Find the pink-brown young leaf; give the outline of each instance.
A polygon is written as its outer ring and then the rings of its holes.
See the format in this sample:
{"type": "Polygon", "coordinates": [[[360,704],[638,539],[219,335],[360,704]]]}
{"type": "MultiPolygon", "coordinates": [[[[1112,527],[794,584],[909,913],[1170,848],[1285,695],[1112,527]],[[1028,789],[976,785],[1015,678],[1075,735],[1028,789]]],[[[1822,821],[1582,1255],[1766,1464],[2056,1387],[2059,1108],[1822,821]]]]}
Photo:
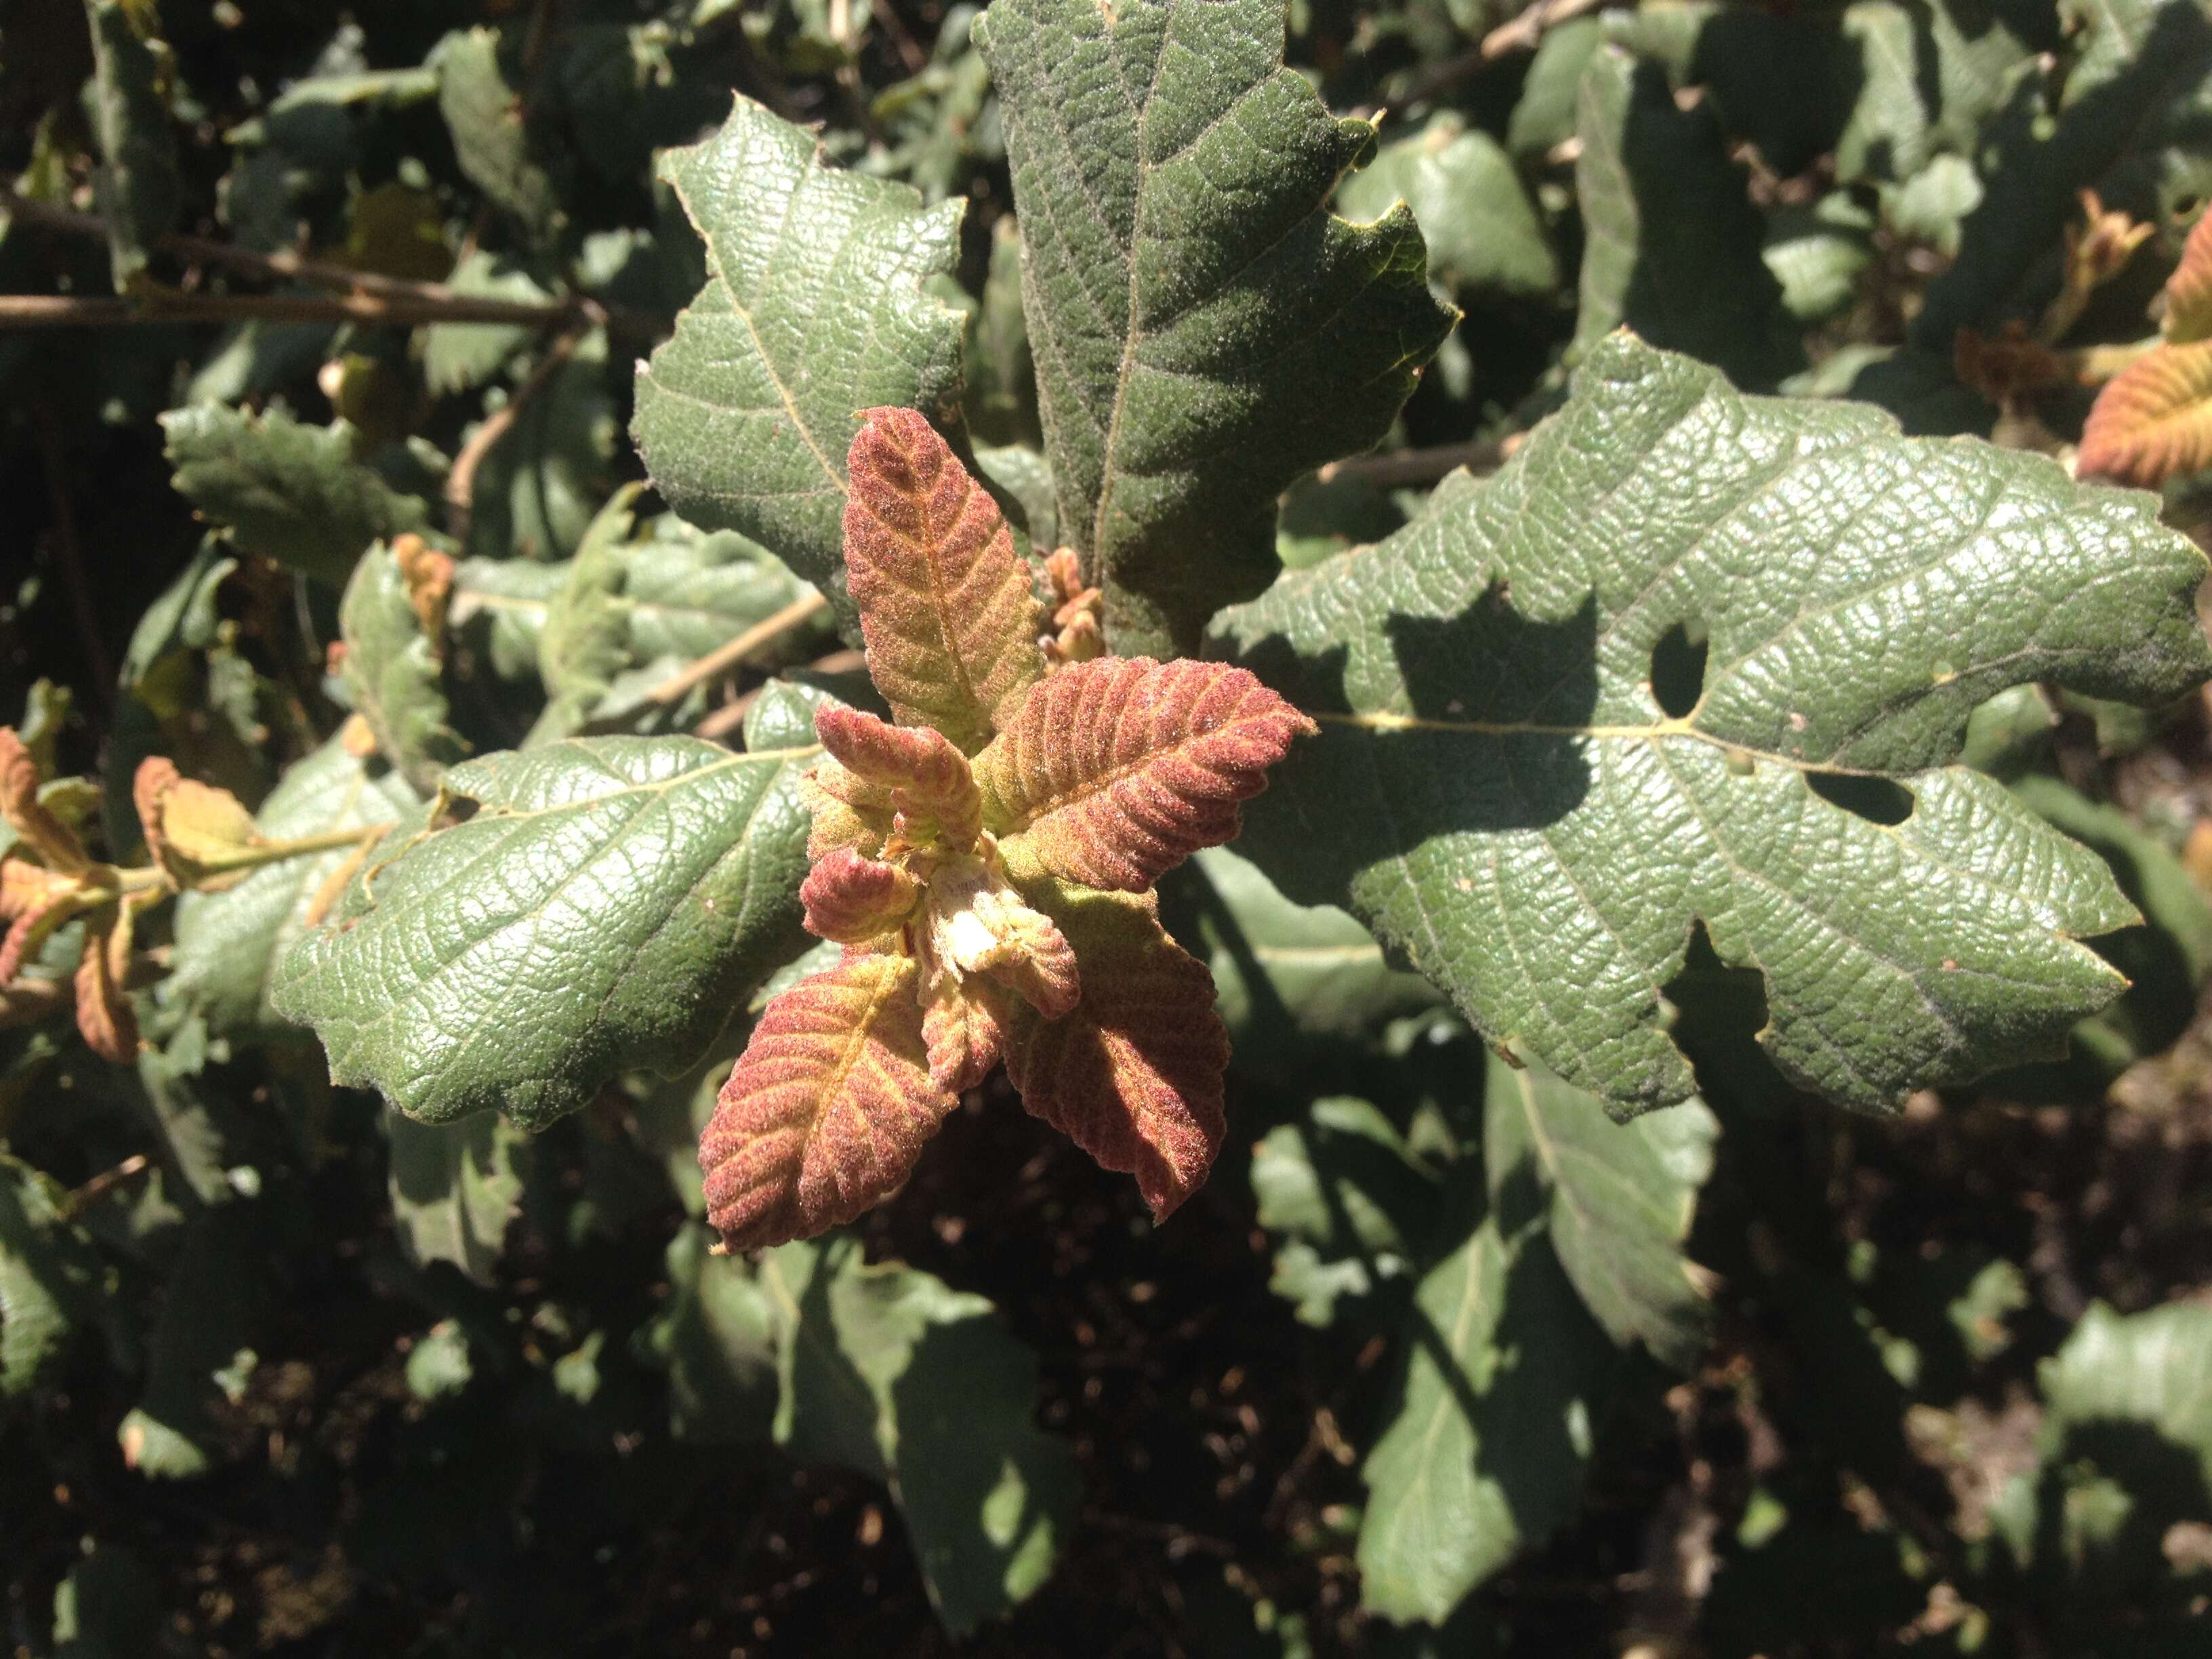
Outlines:
{"type": "Polygon", "coordinates": [[[1006,1058],[1009,1076],[1031,1113],[1059,1127],[1107,1170],[1133,1174],[1155,1219],[1164,1219],[1203,1183],[1225,1134],[1223,1081],[1231,1050],[1209,970],[1176,945],[1159,925],[1154,897],[1085,890],[1042,881],[1027,890],[1073,943],[1084,975],[1082,1000],[1066,1018],[1050,1022],[1018,1008],[1006,1058]]]}
{"type": "Polygon", "coordinates": [[[972,978],[960,983],[947,983],[927,1002],[924,1012],[924,1037],[932,1081],[954,1094],[979,1085],[1005,1055],[1012,1011],[1011,994],[988,979],[972,978]]]}
{"type": "Polygon", "coordinates": [[[902,869],[862,856],[848,848],[837,848],[817,862],[799,887],[805,927],[819,937],[846,945],[861,945],[899,927],[913,910],[921,893],[921,884],[902,869]]]}
{"type": "Polygon", "coordinates": [[[957,1097],[932,1082],[926,1054],[915,965],[908,957],[887,954],[855,956],[793,987],[769,1002],[720,1095],[699,1148],[709,1219],[729,1249],[750,1249],[807,1237],[858,1217],[897,1188],[957,1097]]]}
{"type": "Polygon", "coordinates": [[[2201,216],[2186,240],[2180,260],[2165,285],[2166,309],[2164,323],[2165,338],[2171,343],[2184,343],[2212,337],[2212,210],[2201,216]]]}
{"type": "Polygon", "coordinates": [[[968,758],[943,735],[927,727],[896,727],[864,712],[834,704],[822,708],[816,716],[816,733],[833,759],[860,783],[888,793],[871,799],[907,816],[910,823],[927,824],[954,851],[965,851],[975,844],[980,828],[980,801],[968,758]]]}
{"type": "Polygon", "coordinates": [[[986,826],[997,835],[1009,869],[1018,880],[1042,873],[1100,888],[1140,892],[1191,853],[1234,839],[1241,826],[1240,804],[1265,788],[1267,769],[1282,757],[1294,738],[1316,732],[1313,722],[1243,669],[1218,662],[1109,658],[1066,665],[1038,684],[974,765],[986,826]]]}
{"type": "Polygon", "coordinates": [[[1007,707],[1042,673],[1042,619],[1028,568],[1018,557],[999,509],[925,417],[912,409],[885,407],[868,410],[848,453],[849,494],[842,519],[850,592],[859,608],[870,673],[902,726],[931,726],[971,754],[990,739],[1007,707]]]}
{"type": "Polygon", "coordinates": [[[72,873],[85,871],[91,863],[76,836],[40,801],[40,776],[37,762],[13,727],[0,726],[0,817],[12,827],[26,847],[35,851],[49,869],[72,873]]]}
{"type": "Polygon", "coordinates": [[[2161,344],[2124,370],[2100,391],[2086,422],[2076,459],[2077,477],[2109,478],[2153,489],[2172,477],[2212,466],[2212,338],[2182,344],[2161,344]]]}

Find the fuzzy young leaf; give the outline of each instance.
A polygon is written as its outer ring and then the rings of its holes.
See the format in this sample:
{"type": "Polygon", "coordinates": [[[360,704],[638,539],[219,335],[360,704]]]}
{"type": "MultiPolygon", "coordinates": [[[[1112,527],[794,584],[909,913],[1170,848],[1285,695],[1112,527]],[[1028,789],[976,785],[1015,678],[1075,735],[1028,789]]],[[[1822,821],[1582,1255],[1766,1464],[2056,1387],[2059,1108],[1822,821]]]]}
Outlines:
{"type": "Polygon", "coordinates": [[[703,527],[736,529],[759,542],[842,602],[845,576],[839,532],[847,489],[844,459],[864,409],[890,404],[948,415],[959,399],[962,319],[923,291],[924,279],[953,268],[961,202],[927,209],[909,187],[826,167],[815,138],[740,96],[726,125],[702,143],[664,155],[659,166],[708,246],[710,279],[638,378],[634,434],[657,489],[684,518],[703,527]]]}
{"type": "Polygon", "coordinates": [[[869,410],[848,458],[851,490],[842,518],[851,597],[859,609],[871,675],[902,725],[933,726],[967,753],[981,748],[1042,672],[1042,623],[1028,568],[1018,557],[995,501],[976,484],[925,417],[910,409],[869,410]]]}
{"type": "Polygon", "coordinates": [[[1241,804],[1266,788],[1267,769],[1280,760],[1296,736],[1315,732],[1315,725],[1244,670],[1217,663],[1103,658],[1059,668],[1021,702],[1004,732],[975,761],[985,824],[1000,837],[1010,870],[1137,893],[1198,849],[1231,841],[1239,833],[1241,804]]]}
{"type": "Polygon", "coordinates": [[[257,416],[211,403],[173,410],[161,417],[175,487],[205,518],[230,528],[242,546],[333,585],[345,583],[358,558],[373,542],[425,526],[429,511],[421,498],[395,491],[374,472],[355,461],[353,434],[343,421],[325,428],[302,424],[279,409],[257,416]]]}
{"type": "Polygon", "coordinates": [[[858,955],[791,988],[770,1002],[723,1090],[699,1148],[710,1221],[730,1249],[748,1249],[809,1236],[855,1218],[897,1188],[957,1098],[933,1084],[926,1055],[914,960],[897,955],[858,955]]]}
{"type": "Polygon", "coordinates": [[[681,738],[572,740],[483,757],[454,768],[442,780],[445,801],[474,805],[462,822],[403,824],[374,854],[329,921],[305,936],[281,964],[275,1003],[284,1016],[316,1027],[337,1082],[378,1087],[398,1109],[430,1123],[495,1109],[533,1129],[585,1104],[617,1069],[639,1065],[672,1074],[696,1058],[751,986],[802,942],[798,901],[806,830],[795,784],[812,746],[775,748],[803,732],[787,694],[763,697],[748,720],[749,753],[681,738]]]}
{"type": "Polygon", "coordinates": [[[1502,1212],[1532,1200],[1541,1206],[1553,1249],[1588,1310],[1619,1346],[1640,1340],[1660,1360],[1683,1370],[1696,1365],[1705,1336],[1705,1304],[1686,1270],[1683,1249],[1698,1189],[1710,1172],[1717,1122],[1702,1102],[1689,1102],[1618,1125],[1598,1099],[1533,1067],[1514,1068],[1493,1055],[1489,1060],[1485,1094],[1485,1164],[1494,1205],[1502,1212]]]}
{"type": "Polygon", "coordinates": [[[1715,371],[1618,336],[1591,354],[1569,403],[1493,480],[1448,480],[1422,517],[1376,548],[1286,576],[1270,595],[1227,618],[1226,638],[1306,708],[1338,709],[1253,813],[1246,849],[1295,899],[1348,902],[1498,1043],[1528,1054],[1625,1113],[1687,1097],[1690,1067],[1665,1033],[1662,994],[1699,919],[1724,960],[1765,974],[1770,1055],[1799,1083],[1864,1109],[2061,1044],[2069,1024],[2118,994],[2122,981],[2076,940],[2133,920],[2101,860],[2045,827],[1992,780],[1954,765],[1972,709],[2004,687],[2046,677],[2099,696],[2160,702],[2212,668],[2191,603],[2205,562],[2139,497],[2075,486],[2046,460],[1979,445],[1901,439],[1880,413],[1848,405],[1741,398],[1715,371]],[[1705,635],[1708,660],[1690,713],[1670,715],[1651,688],[1663,666],[1691,629],[1705,635]]]}
{"type": "Polygon", "coordinates": [[[129,290],[147,264],[147,249],[174,223],[182,195],[176,148],[165,103],[158,89],[160,60],[133,27],[132,13],[150,18],[151,8],[141,9],[122,0],[86,0],[94,67],[88,103],[102,160],[95,175],[95,194],[109,235],[114,287],[118,293],[129,290]]]}
{"type": "Polygon", "coordinates": [[[1403,205],[1359,228],[1332,216],[1325,204],[1341,178],[1372,152],[1371,125],[1331,117],[1308,82],[1283,66],[1284,17],[1279,0],[998,0],[973,29],[1000,93],[1024,251],[1025,301],[1062,532],[1105,594],[1109,638],[1119,651],[1188,652],[1217,608],[1258,592],[1273,568],[1275,498],[1302,471],[1378,441],[1450,325],[1452,313],[1429,294],[1421,234],[1403,205]]]}
{"type": "Polygon", "coordinates": [[[2212,340],[2199,340],[2184,344],[2163,344],[2126,368],[2101,390],[2084,426],[2076,465],[2079,474],[2154,488],[2167,480],[2212,465],[2212,340]]]}
{"type": "Polygon", "coordinates": [[[1025,884],[1026,896],[1056,924],[1072,945],[1084,976],[1084,994],[1073,1012],[1051,1021],[1019,1010],[1006,1063],[1029,1111],[1060,1129],[1108,1170],[1133,1174],[1155,1219],[1164,1219],[1202,1183],[1226,1131],[1222,1079],[1229,1056],[1227,1034],[1213,1008],[1213,986],[1207,970],[1174,943],[1158,922],[1156,900],[1039,881],[1025,884]]]}

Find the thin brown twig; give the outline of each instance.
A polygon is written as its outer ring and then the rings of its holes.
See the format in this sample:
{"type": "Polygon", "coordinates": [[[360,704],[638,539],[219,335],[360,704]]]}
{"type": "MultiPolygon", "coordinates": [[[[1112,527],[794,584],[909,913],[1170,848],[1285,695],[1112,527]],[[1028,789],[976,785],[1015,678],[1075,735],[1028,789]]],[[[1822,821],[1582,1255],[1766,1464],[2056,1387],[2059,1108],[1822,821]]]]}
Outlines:
{"type": "Polygon", "coordinates": [[[457,538],[465,538],[471,514],[476,473],[485,458],[511,428],[526,404],[542,391],[559,368],[569,360],[586,330],[572,327],[552,340],[535,367],[511,394],[505,404],[478,424],[455,457],[443,484],[449,532],[457,538]]]}
{"type": "MultiPolygon", "coordinates": [[[[306,258],[289,251],[264,252],[189,234],[173,233],[158,239],[156,247],[188,262],[217,265],[271,281],[294,281],[326,289],[351,300],[380,299],[398,314],[374,312],[358,306],[339,314],[319,309],[310,314],[281,314],[273,320],[473,321],[541,327],[580,318],[629,333],[655,332],[652,320],[608,307],[586,295],[574,294],[554,300],[531,301],[463,295],[444,284],[401,278],[306,258]]],[[[86,238],[105,238],[106,229],[99,216],[9,191],[0,191],[0,217],[86,238]]],[[[159,314],[145,315],[136,299],[109,301],[112,319],[64,314],[56,323],[209,319],[177,315],[175,307],[187,301],[254,301],[258,306],[279,300],[321,306],[313,296],[169,295],[157,293],[143,303],[159,307],[159,314]]],[[[75,300],[80,296],[3,296],[10,300],[75,300]]],[[[267,316],[257,309],[234,314],[267,316]]]]}
{"type": "Polygon", "coordinates": [[[1440,92],[1514,52],[1534,50],[1547,29],[1599,8],[1607,0],[1538,0],[1515,17],[1489,31],[1476,47],[1432,68],[1410,87],[1401,101],[1407,105],[1426,102],[1440,92]]]}
{"type": "Polygon", "coordinates": [[[696,659],[625,707],[588,721],[578,729],[580,736],[624,730],[645,714],[678,703],[690,692],[735,672],[752,653],[817,613],[828,602],[819,592],[810,592],[740,633],[719,648],[696,659]]]}
{"type": "Polygon", "coordinates": [[[94,1176],[69,1194],[58,1207],[58,1218],[66,1224],[81,1218],[98,1200],[117,1187],[144,1172],[149,1166],[149,1159],[143,1153],[131,1155],[112,1168],[94,1176]]]}
{"type": "Polygon", "coordinates": [[[1323,484],[1347,478],[1363,480],[1383,488],[1433,483],[1463,465],[1478,471],[1495,470],[1518,447],[1523,434],[1513,434],[1504,439],[1467,442],[1349,458],[1326,465],[1316,474],[1323,484]]]}
{"type": "Polygon", "coordinates": [[[451,294],[392,298],[366,293],[335,295],[274,294],[265,295],[191,294],[153,290],[130,297],[28,295],[0,295],[0,328],[119,326],[199,322],[354,322],[374,325],[407,326],[434,323],[490,323],[538,327],[574,318],[581,307],[545,306],[487,297],[451,294]]]}
{"type": "MultiPolygon", "coordinates": [[[[738,731],[763,687],[756,686],[708,714],[695,729],[695,735],[710,741],[721,741],[738,731]]],[[[826,674],[850,672],[865,665],[865,654],[859,651],[848,649],[831,653],[805,665],[808,672],[826,674]]]]}

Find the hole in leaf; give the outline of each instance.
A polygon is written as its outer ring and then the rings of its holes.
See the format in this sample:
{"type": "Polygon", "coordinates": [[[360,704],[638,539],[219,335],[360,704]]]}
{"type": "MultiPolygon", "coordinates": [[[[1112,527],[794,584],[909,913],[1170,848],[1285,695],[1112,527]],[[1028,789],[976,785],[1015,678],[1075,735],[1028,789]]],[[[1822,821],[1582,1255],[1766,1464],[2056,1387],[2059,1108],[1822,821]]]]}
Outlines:
{"type": "Polygon", "coordinates": [[[1687,717],[1702,696],[1709,648],[1701,629],[1694,630],[1688,623],[1678,623],[1658,639],[1652,651],[1650,684],[1653,695],[1662,711],[1672,719],[1687,717]]]}
{"type": "Polygon", "coordinates": [[[1891,827],[1903,823],[1910,817],[1917,802],[1909,789],[1886,778],[1858,775],[1815,771],[1807,774],[1812,791],[1829,803],[1876,824],[1891,827]]]}

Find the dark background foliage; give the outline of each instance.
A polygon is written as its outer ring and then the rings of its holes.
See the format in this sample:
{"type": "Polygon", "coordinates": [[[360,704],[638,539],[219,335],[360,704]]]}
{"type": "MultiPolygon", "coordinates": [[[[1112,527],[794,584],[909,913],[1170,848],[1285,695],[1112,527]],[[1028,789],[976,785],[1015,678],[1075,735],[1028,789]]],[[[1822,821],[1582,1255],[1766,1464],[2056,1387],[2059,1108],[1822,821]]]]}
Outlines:
{"type": "MultiPolygon", "coordinates": [[[[1991,724],[1979,761],[2058,792],[2049,813],[2108,856],[2148,921],[2100,945],[2138,982],[2052,1061],[1865,1120],[1791,1092],[1751,1049],[1759,986],[1693,951],[1679,1032],[1722,1127],[1686,1250],[1711,1305],[1711,1339],[1686,1375],[1632,1349],[1592,1422],[1583,1492],[1525,1493],[1524,1550],[1435,1626],[1360,1611],[1361,1461],[1394,1410],[1411,1291],[1433,1247],[1283,1223],[1256,1170],[1287,1148],[1328,1166],[1316,1101],[1368,1099],[1406,1136],[1422,1232],[1435,1171],[1476,1158],[1486,1063],[1476,1038],[1369,959],[1339,1021],[1284,981],[1218,864],[1168,891],[1176,931],[1240,982],[1229,1146],[1209,1184],[1168,1227],[994,1083],[954,1116],[908,1187],[853,1230],[866,1253],[982,1297],[1036,1368],[1035,1425],[1063,1444],[1080,1488],[1050,1577],[1012,1612],[949,1635],[885,1482],[778,1438],[773,1353],[702,1286],[688,1083],[627,1079],[538,1138],[408,1146],[374,1096],[331,1087],[307,1033],[210,1025],[188,999],[147,993],[150,1054],[118,1069],[19,1008],[0,1032],[0,1136],[72,1221],[69,1334],[0,1415],[0,1561],[10,1650],[26,1655],[1553,1655],[2179,1654],[2203,1650],[2212,1587],[2211,1426],[2082,1339],[2104,1319],[2180,1304],[2172,1342],[2200,1396],[2212,1358],[2212,1043],[2196,1010],[2212,945],[2206,711],[2197,700],[2152,715],[2069,696],[1991,724]],[[2134,1395],[2105,1411],[2049,1364],[2062,1349],[2134,1395]]],[[[109,780],[156,749],[254,803],[345,719],[336,594],[237,532],[208,550],[156,416],[196,402],[353,424],[355,460],[428,503],[468,554],[564,558],[608,495],[645,473],[628,441],[632,372],[700,283],[698,249],[650,161],[720,121],[734,89],[819,132],[833,161],[969,201],[957,277],[988,335],[994,230],[1012,201],[998,113],[961,7],[926,0],[506,0],[100,5],[0,3],[0,173],[49,210],[82,210],[104,155],[98,29],[141,38],[151,88],[129,115],[142,248],[22,211],[0,237],[0,291],[112,306],[120,273],[138,296],[258,295],[258,318],[0,328],[0,715],[36,733],[52,775],[109,780]],[[161,232],[547,301],[545,326],[477,333],[288,315],[282,270],[230,271],[161,232]],[[421,68],[474,27],[489,90],[473,106],[421,68]],[[448,468],[508,399],[521,410],[456,500],[448,468]]],[[[1340,198],[1360,219],[1408,197],[1462,320],[1378,457],[1301,483],[1285,500],[1278,546],[1292,563],[1389,533],[1453,461],[1485,465],[1563,396],[1565,354],[1624,322],[1754,388],[1871,398],[1918,430],[2058,451],[2078,432],[2087,393],[1962,376],[1956,331],[2046,325],[2084,185],[2151,227],[2151,244],[2045,344],[2127,343],[2212,187],[2212,27],[2192,5],[2136,6],[2100,21],[2033,0],[1853,7],[1647,6],[1297,0],[1287,51],[1328,101],[1444,160],[1391,151],[1340,198]],[[1627,52],[1613,131],[1577,118],[1575,93],[1594,51],[1627,52]]],[[[452,718],[479,749],[518,743],[532,710],[471,634],[452,718]]],[[[969,424],[989,443],[1034,440],[1036,410],[1015,353],[972,352],[969,424]]],[[[26,1281],[3,1266],[21,1219],[0,1210],[0,1320],[26,1319],[26,1281]]],[[[821,632],[792,641],[785,660],[849,671],[821,632]]],[[[2169,491],[2174,522],[2200,518],[2186,480],[2169,491]]]]}

